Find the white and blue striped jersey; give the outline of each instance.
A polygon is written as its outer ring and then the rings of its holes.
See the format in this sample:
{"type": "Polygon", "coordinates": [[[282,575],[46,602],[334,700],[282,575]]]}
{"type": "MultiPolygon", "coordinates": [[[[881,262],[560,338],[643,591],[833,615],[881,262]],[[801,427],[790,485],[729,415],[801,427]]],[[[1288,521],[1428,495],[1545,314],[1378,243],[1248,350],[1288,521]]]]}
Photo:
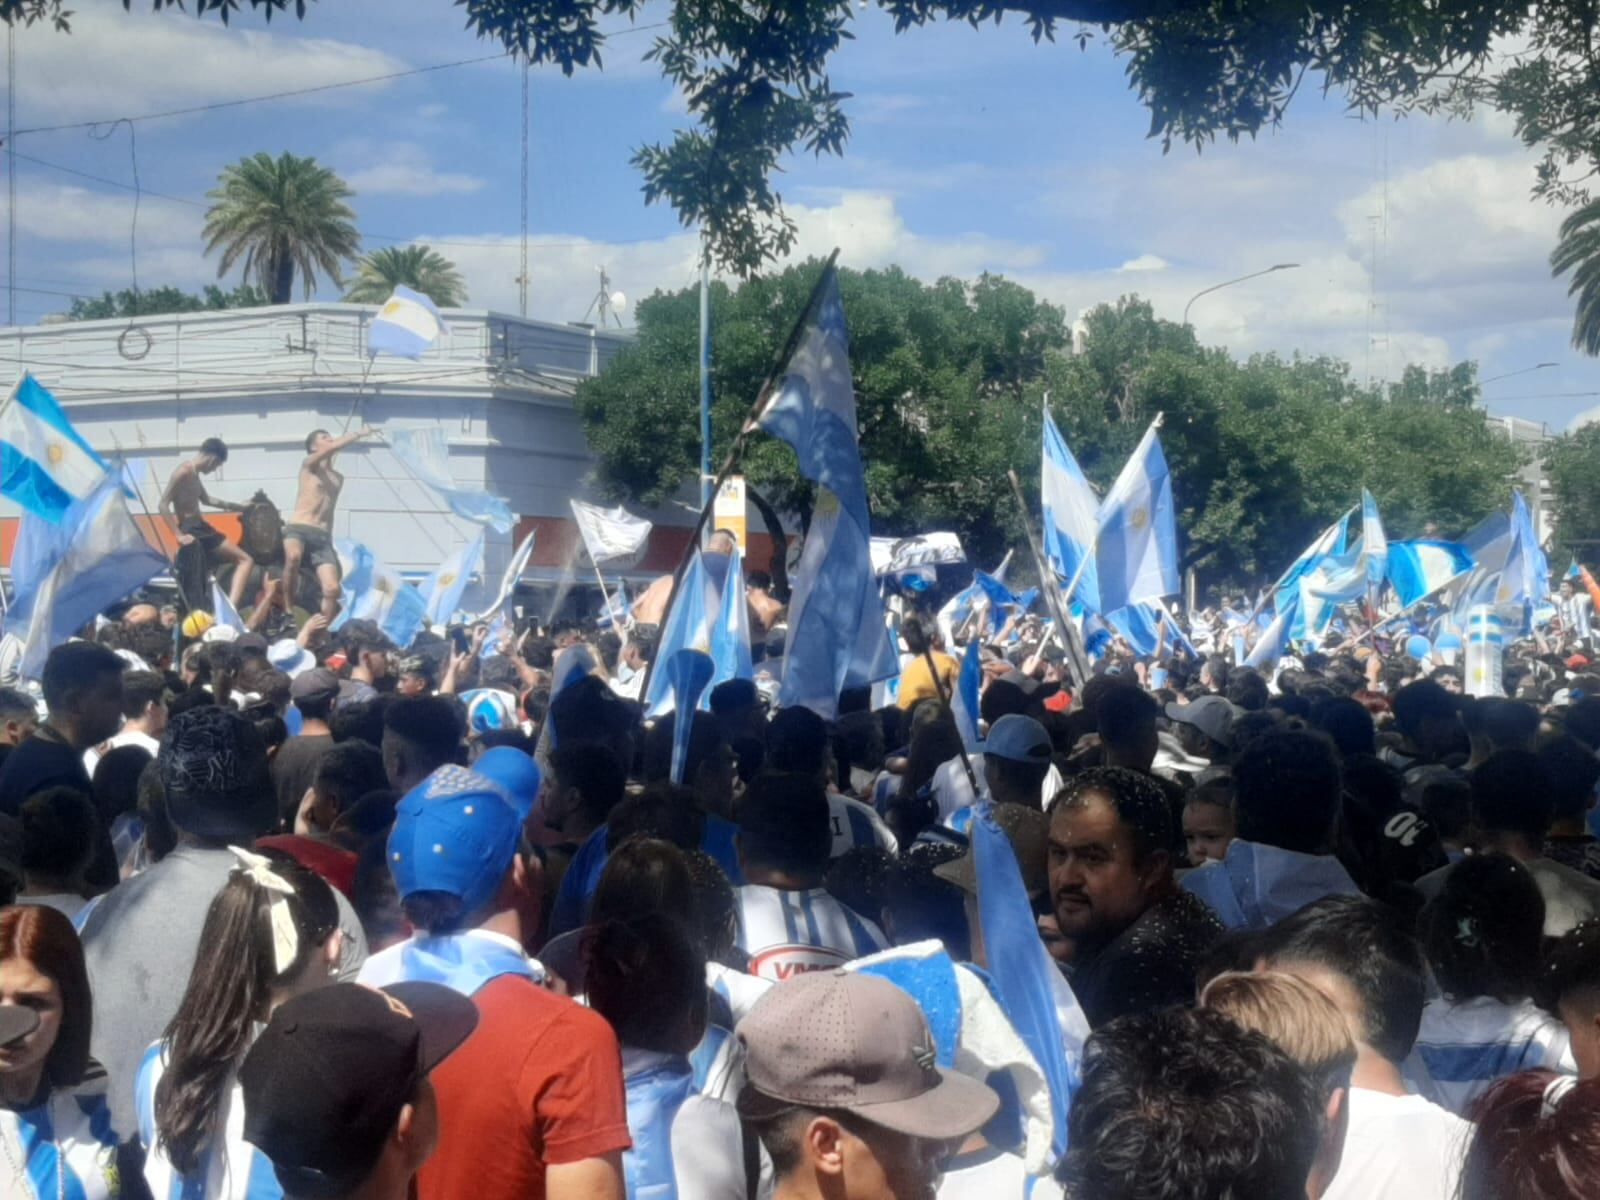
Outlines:
{"type": "Polygon", "coordinates": [[[731,1104],[697,1094],[687,1059],[624,1046],[622,1053],[629,1131],[634,1145],[622,1155],[628,1200],[747,1200],[742,1135],[738,1115],[731,1104]]]}
{"type": "Polygon", "coordinates": [[[752,975],[778,983],[808,971],[829,969],[887,948],[888,942],[877,926],[848,908],[819,887],[805,890],[789,890],[760,885],[748,884],[738,889],[739,915],[738,946],[749,956],[752,975]]]}
{"type": "Polygon", "coordinates": [[[154,1200],[281,1200],[283,1193],[269,1159],[243,1138],[244,1104],[236,1073],[231,1072],[222,1091],[213,1129],[219,1133],[204,1154],[204,1170],[190,1176],[180,1175],[162,1149],[155,1125],[155,1092],[166,1066],[163,1044],[157,1043],[146,1051],[138,1072],[135,1092],[140,1138],[147,1152],[143,1174],[154,1200]]]}
{"type": "Polygon", "coordinates": [[[45,1100],[31,1108],[16,1110],[0,1109],[0,1194],[10,1200],[55,1200],[62,1195],[77,1200],[115,1200],[121,1193],[115,1156],[119,1139],[113,1129],[106,1097],[107,1077],[99,1064],[93,1063],[86,1079],[74,1088],[52,1088],[45,1100]]]}
{"type": "Polygon", "coordinates": [[[881,849],[892,856],[898,854],[898,841],[870,805],[830,789],[826,796],[829,804],[832,836],[830,858],[837,858],[852,849],[863,847],[881,849]]]}
{"type": "Polygon", "coordinates": [[[1407,1078],[1416,1091],[1440,1106],[1460,1116],[1466,1116],[1472,1102],[1498,1078],[1541,1067],[1571,1074],[1576,1072],[1566,1028],[1527,999],[1511,1006],[1487,996],[1456,1003],[1439,997],[1426,1003],[1412,1061],[1420,1062],[1428,1077],[1407,1078]]]}

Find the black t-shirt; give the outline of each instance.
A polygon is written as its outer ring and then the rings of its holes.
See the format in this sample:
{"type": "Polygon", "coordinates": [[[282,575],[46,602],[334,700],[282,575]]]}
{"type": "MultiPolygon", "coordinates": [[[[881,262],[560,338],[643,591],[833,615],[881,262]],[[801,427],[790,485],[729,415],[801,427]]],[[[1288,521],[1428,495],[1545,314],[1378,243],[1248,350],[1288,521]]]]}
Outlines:
{"type": "Polygon", "coordinates": [[[1197,966],[1225,931],[1221,922],[1206,904],[1188,892],[1175,888],[1172,893],[1145,911],[1137,921],[1076,969],[1070,983],[1093,1029],[1121,1016],[1148,1012],[1176,1004],[1193,1004],[1197,966]]]}
{"type": "Polygon", "coordinates": [[[279,749],[272,761],[271,774],[277,798],[280,817],[291,827],[300,803],[306,791],[313,783],[321,758],[335,743],[330,734],[292,736],[279,749]]]}
{"type": "Polygon", "coordinates": [[[75,787],[86,795],[91,794],[91,781],[83,763],[82,752],[74,748],[49,726],[41,726],[34,734],[15,747],[0,766],[0,813],[16,816],[27,799],[38,792],[56,786],[75,787]]]}

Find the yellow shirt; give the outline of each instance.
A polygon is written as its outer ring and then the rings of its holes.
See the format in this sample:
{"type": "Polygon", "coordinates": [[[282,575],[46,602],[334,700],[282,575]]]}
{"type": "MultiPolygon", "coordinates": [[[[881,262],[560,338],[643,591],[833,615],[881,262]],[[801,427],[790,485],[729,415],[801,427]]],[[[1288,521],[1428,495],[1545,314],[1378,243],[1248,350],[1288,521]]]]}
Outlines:
{"type": "MultiPolygon", "coordinates": [[[[904,668],[900,677],[897,700],[898,707],[909,710],[921,700],[940,697],[929,670],[926,656],[919,656],[904,668]]],[[[931,651],[932,656],[947,694],[952,690],[960,665],[954,657],[938,651],[931,651]]]]}

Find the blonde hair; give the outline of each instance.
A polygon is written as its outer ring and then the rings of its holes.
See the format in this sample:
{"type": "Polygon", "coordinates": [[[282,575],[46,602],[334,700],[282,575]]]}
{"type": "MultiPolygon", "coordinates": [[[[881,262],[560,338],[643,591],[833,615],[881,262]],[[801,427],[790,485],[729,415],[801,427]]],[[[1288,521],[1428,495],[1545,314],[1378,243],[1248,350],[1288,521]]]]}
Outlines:
{"type": "Polygon", "coordinates": [[[1244,1029],[1261,1033],[1306,1071],[1326,1094],[1347,1085],[1356,1059],[1356,1045],[1346,1018],[1327,996],[1302,979],[1284,972],[1230,972],[1218,975],[1200,992],[1199,1005],[1227,1016],[1244,1029]]]}

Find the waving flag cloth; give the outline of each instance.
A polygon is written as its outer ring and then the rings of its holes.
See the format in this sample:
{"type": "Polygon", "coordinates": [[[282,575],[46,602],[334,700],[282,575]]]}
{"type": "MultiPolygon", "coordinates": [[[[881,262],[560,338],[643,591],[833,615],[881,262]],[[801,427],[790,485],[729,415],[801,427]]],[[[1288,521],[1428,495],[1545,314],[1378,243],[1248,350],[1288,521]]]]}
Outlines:
{"type": "Polygon", "coordinates": [[[220,585],[213,580],[212,585],[212,611],[216,619],[216,624],[231,628],[240,633],[245,631],[244,621],[220,585]]]}
{"type": "Polygon", "coordinates": [[[504,571],[494,600],[484,610],[482,616],[497,614],[502,618],[506,616],[510,601],[534,549],[536,530],[531,530],[515,550],[504,571]]]}
{"type": "Polygon", "coordinates": [[[665,667],[672,657],[685,649],[709,653],[711,646],[711,627],[713,616],[720,608],[720,591],[706,565],[703,552],[695,549],[683,574],[670,608],[661,625],[655,662],[661,667],[650,672],[647,691],[644,701],[647,714],[652,717],[661,716],[674,709],[673,690],[665,667]]]}
{"type": "Polygon", "coordinates": [[[85,498],[62,512],[63,524],[73,530],[65,548],[38,585],[33,596],[19,670],[22,678],[40,679],[49,650],[70,638],[107,606],[117,602],[171,565],[146,541],[129,512],[116,473],[103,473],[99,485],[85,498]]]}
{"type": "Polygon", "coordinates": [[[1288,607],[1277,612],[1242,664],[1271,676],[1287,651],[1299,604],[1298,598],[1289,600],[1288,607]]]}
{"type": "Polygon", "coordinates": [[[1157,432],[1159,419],[1148,429],[1100,507],[1096,560],[1101,608],[1105,613],[1179,592],[1181,586],[1177,558],[1175,509],[1170,475],[1157,432]]]}
{"type": "Polygon", "coordinates": [[[680,785],[686,784],[685,774],[695,712],[713,677],[715,666],[710,656],[701,650],[685,649],[676,652],[664,662],[661,674],[666,678],[673,694],[674,721],[670,773],[670,782],[680,785]]]}
{"type": "Polygon", "coordinates": [[[1529,512],[1520,491],[1514,489],[1510,523],[1511,531],[1510,547],[1493,600],[1496,606],[1517,607],[1523,610],[1522,627],[1524,631],[1530,626],[1533,608],[1544,602],[1549,592],[1547,561],[1539,547],[1529,512]]]}
{"type": "Polygon", "coordinates": [[[1461,543],[1427,539],[1391,542],[1388,547],[1387,576],[1403,609],[1408,608],[1472,570],[1474,565],[1471,555],[1461,543]]]}
{"type": "Polygon", "coordinates": [[[66,551],[74,530],[74,522],[69,520],[57,521],[40,516],[32,511],[24,510],[19,520],[10,563],[12,593],[7,614],[7,626],[15,631],[26,628],[32,600],[38,588],[66,551]]]}
{"type": "Polygon", "coordinates": [[[26,510],[59,525],[74,502],[89,498],[111,467],[87,445],[52,394],[25,372],[0,407],[0,493],[26,510]]]}
{"type": "Polygon", "coordinates": [[[1386,576],[1388,557],[1388,542],[1383,528],[1375,499],[1367,489],[1362,488],[1362,551],[1366,563],[1369,600],[1375,605],[1378,592],[1386,576]]]}
{"type": "Polygon", "coordinates": [[[449,330],[431,297],[403,285],[398,285],[368,326],[368,356],[385,353],[416,360],[435,344],[440,336],[449,330]]]}
{"type": "Polygon", "coordinates": [[[847,329],[835,268],[830,264],[814,293],[803,331],[768,404],[756,419],[758,426],[794,447],[801,474],[817,485],[815,509],[798,565],[790,605],[780,705],[803,705],[832,720],[841,690],[864,685],[898,674],[898,662],[888,634],[870,553],[870,522],[864,473],[859,451],[847,329]]]}
{"type": "Polygon", "coordinates": [[[587,559],[581,565],[616,565],[629,568],[637,563],[645,551],[652,526],[650,521],[633,515],[620,506],[606,509],[573,498],[569,503],[583,542],[587,559]]]}
{"type": "Polygon", "coordinates": [[[1004,1012],[1044,1073],[1049,1089],[1052,1115],[1051,1162],[1057,1162],[1066,1150],[1066,1115],[1079,1078],[1084,1043],[1089,1033],[1086,1017],[1040,938],[1011,843],[992,816],[991,806],[981,805],[971,828],[971,851],[976,869],[978,916],[993,984],[1004,1012]]]}
{"type": "Polygon", "coordinates": [[[962,658],[954,692],[951,698],[953,715],[968,755],[980,753],[981,749],[978,724],[980,711],[979,698],[981,674],[979,638],[969,640],[962,658]]]}
{"type": "Polygon", "coordinates": [[[1342,554],[1326,556],[1299,579],[1299,607],[1303,625],[1297,618],[1294,636],[1318,639],[1326,632],[1339,605],[1359,600],[1366,592],[1368,583],[1365,559],[1359,544],[1342,554]]]}
{"type": "Polygon", "coordinates": [[[1270,590],[1276,610],[1281,611],[1292,605],[1298,605],[1300,597],[1299,581],[1327,557],[1342,555],[1348,550],[1348,527],[1355,510],[1351,509],[1329,527],[1294,560],[1270,590]]]}
{"type": "Polygon", "coordinates": [[[716,616],[710,628],[708,651],[713,663],[713,673],[710,684],[699,698],[699,708],[709,711],[711,688],[733,679],[754,679],[754,672],[748,616],[749,607],[742,583],[744,576],[742,552],[735,546],[728,563],[716,616]]]}
{"type": "Polygon", "coordinates": [[[1047,409],[1043,421],[1043,446],[1041,476],[1044,552],[1047,561],[1063,583],[1079,578],[1071,600],[1088,612],[1101,612],[1098,578],[1094,561],[1098,524],[1099,502],[1047,409]]]}
{"type": "Polygon", "coordinates": [[[457,550],[430,574],[422,589],[428,622],[437,625],[445,625],[458,608],[461,598],[473,575],[481,568],[484,550],[484,536],[481,531],[473,540],[457,550]]]}
{"type": "Polygon", "coordinates": [[[384,563],[365,544],[338,538],[334,543],[342,568],[342,590],[341,611],[330,628],[336,630],[352,619],[373,621],[398,648],[408,647],[425,620],[427,604],[420,592],[384,563]]]}
{"type": "Polygon", "coordinates": [[[454,514],[468,521],[487,526],[502,534],[509,534],[516,522],[506,500],[484,490],[463,488],[454,481],[448,462],[448,448],[443,431],[437,427],[401,427],[384,431],[391,451],[409,473],[444,500],[454,514]]]}

